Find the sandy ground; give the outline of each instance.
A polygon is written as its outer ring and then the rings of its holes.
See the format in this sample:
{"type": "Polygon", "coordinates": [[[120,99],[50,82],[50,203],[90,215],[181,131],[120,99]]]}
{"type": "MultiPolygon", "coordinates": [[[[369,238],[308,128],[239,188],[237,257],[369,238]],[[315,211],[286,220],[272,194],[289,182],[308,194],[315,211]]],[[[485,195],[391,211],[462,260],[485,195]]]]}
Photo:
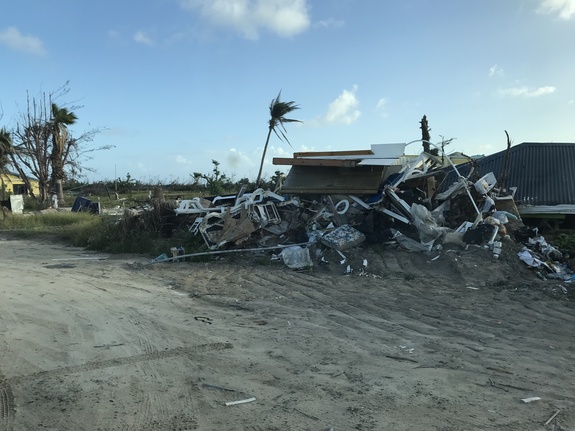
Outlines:
{"type": "Polygon", "coordinates": [[[557,282],[539,280],[517,260],[509,246],[498,261],[492,261],[485,250],[454,251],[428,255],[378,247],[376,251],[358,248],[347,254],[355,273],[346,276],[338,255],[327,253],[328,265],[315,265],[312,271],[293,271],[265,256],[228,255],[221,259],[198,263],[167,263],[147,265],[149,258],[138,256],[106,256],[41,240],[22,240],[0,234],[0,431],[23,430],[252,430],[446,430],[575,430],[575,295],[568,284],[566,294],[557,282]],[[227,406],[228,402],[253,398],[253,402],[227,406]],[[369,265],[362,275],[361,264],[366,257],[369,265]],[[528,404],[522,398],[541,397],[528,404]]]}

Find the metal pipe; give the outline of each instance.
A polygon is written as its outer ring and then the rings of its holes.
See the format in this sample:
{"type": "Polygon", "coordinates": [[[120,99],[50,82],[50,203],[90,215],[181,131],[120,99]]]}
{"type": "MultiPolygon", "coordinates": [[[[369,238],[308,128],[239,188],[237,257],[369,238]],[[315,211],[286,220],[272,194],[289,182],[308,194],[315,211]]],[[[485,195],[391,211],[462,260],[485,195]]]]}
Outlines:
{"type": "Polygon", "coordinates": [[[267,247],[245,249],[241,249],[225,250],[205,252],[194,253],[190,254],[177,256],[157,261],[153,260],[147,264],[159,263],[191,257],[203,256],[207,255],[224,254],[243,252],[260,251],[272,250],[277,249],[285,248],[295,246],[301,246],[310,245],[314,243],[313,241],[309,241],[309,242],[293,244],[283,245],[279,245],[267,247]]]}

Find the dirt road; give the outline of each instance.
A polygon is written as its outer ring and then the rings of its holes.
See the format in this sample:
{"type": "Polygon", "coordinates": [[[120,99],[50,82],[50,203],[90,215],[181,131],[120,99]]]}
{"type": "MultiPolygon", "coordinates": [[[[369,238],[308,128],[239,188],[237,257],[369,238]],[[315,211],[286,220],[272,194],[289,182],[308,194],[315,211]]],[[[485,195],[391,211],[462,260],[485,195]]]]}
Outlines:
{"type": "Polygon", "coordinates": [[[149,259],[135,256],[106,256],[44,241],[15,239],[0,234],[0,431],[59,430],[233,430],[252,431],[335,430],[575,430],[575,298],[569,285],[567,295],[557,282],[538,280],[518,263],[511,252],[494,263],[481,256],[482,250],[428,255],[378,249],[377,253],[362,249],[349,262],[357,271],[345,276],[338,257],[328,256],[331,264],[302,272],[292,271],[266,257],[249,259],[238,255],[211,262],[145,265],[149,259]],[[370,263],[362,276],[360,270],[363,257],[370,263]],[[254,399],[247,403],[226,406],[229,402],[254,399]],[[528,404],[521,400],[532,396],[541,398],[528,404]]]}

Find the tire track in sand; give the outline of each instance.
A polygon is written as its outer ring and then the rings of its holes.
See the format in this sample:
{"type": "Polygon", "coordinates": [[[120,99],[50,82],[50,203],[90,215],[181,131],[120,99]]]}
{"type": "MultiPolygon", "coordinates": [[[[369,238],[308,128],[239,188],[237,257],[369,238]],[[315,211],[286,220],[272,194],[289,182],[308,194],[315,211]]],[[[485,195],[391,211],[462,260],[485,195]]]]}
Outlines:
{"type": "Polygon", "coordinates": [[[23,376],[14,377],[6,380],[8,385],[17,385],[26,382],[49,378],[53,378],[67,375],[77,373],[87,372],[100,369],[138,363],[145,361],[174,357],[185,355],[190,356],[210,351],[219,351],[233,348],[232,343],[210,343],[189,347],[179,347],[171,350],[149,353],[122,358],[91,362],[87,364],[60,368],[53,370],[42,371],[23,376]]]}
{"type": "Polygon", "coordinates": [[[0,376],[0,431],[8,431],[12,430],[12,424],[14,420],[15,413],[14,402],[14,398],[11,387],[9,383],[1,373],[0,376]]]}

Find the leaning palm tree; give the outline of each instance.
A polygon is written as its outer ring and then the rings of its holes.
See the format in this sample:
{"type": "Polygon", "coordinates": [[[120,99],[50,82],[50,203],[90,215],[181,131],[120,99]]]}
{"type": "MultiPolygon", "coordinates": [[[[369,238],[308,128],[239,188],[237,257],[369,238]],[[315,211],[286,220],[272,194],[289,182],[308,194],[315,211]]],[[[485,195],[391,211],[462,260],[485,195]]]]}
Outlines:
{"type": "Polygon", "coordinates": [[[58,205],[61,206],[65,205],[63,190],[64,168],[64,163],[66,158],[67,144],[69,140],[69,136],[67,126],[74,124],[77,120],[77,116],[66,108],[61,108],[52,102],[51,107],[52,119],[51,123],[52,127],[52,151],[50,157],[52,169],[52,173],[51,184],[58,197],[58,205]]]}
{"type": "Polygon", "coordinates": [[[266,141],[256,182],[256,187],[258,187],[260,182],[264,161],[272,130],[280,140],[284,140],[291,146],[285,134],[287,131],[284,124],[292,122],[302,122],[299,120],[289,119],[284,116],[295,110],[299,109],[299,107],[294,101],[286,102],[280,101],[281,92],[280,90],[277,97],[272,100],[269,107],[270,113],[269,128],[266,141]]]}

